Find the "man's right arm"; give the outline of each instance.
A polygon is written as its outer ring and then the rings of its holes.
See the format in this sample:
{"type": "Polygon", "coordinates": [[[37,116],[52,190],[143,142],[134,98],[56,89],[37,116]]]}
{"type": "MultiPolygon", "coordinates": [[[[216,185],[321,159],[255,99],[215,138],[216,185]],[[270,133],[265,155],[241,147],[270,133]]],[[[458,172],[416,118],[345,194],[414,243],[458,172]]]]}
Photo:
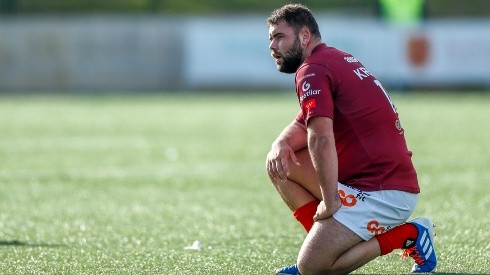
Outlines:
{"type": "Polygon", "coordinates": [[[289,161],[291,160],[299,165],[295,152],[299,150],[307,147],[307,131],[305,126],[296,120],[287,125],[272,144],[271,149],[267,156],[266,167],[270,178],[274,180],[286,180],[289,173],[289,161]]]}

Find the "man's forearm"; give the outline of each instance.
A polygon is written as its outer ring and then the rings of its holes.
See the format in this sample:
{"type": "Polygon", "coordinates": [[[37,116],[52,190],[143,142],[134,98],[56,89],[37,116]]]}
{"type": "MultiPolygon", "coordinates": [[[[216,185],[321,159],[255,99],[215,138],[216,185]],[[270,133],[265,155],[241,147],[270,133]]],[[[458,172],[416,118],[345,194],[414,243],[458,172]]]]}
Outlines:
{"type": "Polygon", "coordinates": [[[293,151],[297,151],[306,147],[307,145],[307,136],[306,127],[295,120],[285,127],[273,143],[273,146],[280,143],[284,142],[290,146],[293,151]]]}
{"type": "Polygon", "coordinates": [[[319,182],[323,200],[327,208],[334,205],[336,200],[338,199],[337,185],[338,177],[338,165],[337,154],[335,144],[335,137],[333,131],[333,122],[330,118],[324,117],[315,117],[310,120],[308,126],[308,145],[309,151],[319,182]]]}
{"type": "Polygon", "coordinates": [[[335,146],[335,142],[326,137],[320,137],[310,136],[308,140],[308,145],[313,164],[317,173],[318,178],[323,199],[327,207],[332,204],[336,200],[338,199],[338,190],[337,186],[338,176],[338,166],[335,146]]]}

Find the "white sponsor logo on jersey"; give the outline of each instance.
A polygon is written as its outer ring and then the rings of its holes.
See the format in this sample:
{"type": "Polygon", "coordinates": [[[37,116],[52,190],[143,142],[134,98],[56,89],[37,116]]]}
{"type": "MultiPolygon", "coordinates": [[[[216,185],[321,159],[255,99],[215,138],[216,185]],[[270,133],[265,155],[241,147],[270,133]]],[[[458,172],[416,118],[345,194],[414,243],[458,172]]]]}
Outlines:
{"type": "Polygon", "coordinates": [[[310,87],[310,83],[306,82],[304,82],[302,86],[302,88],[303,92],[307,91],[310,87]]]}
{"type": "Polygon", "coordinates": [[[302,87],[303,95],[300,96],[300,101],[302,101],[306,98],[313,95],[317,95],[320,94],[321,90],[313,90],[309,88],[311,88],[311,84],[307,82],[304,82],[301,87],[302,87]]]}
{"type": "Polygon", "coordinates": [[[350,56],[348,57],[344,57],[344,60],[349,63],[360,62],[354,57],[350,56]]]}
{"type": "Polygon", "coordinates": [[[315,76],[315,73],[312,73],[305,75],[302,77],[298,79],[298,83],[299,82],[309,77],[311,77],[315,76]]]}

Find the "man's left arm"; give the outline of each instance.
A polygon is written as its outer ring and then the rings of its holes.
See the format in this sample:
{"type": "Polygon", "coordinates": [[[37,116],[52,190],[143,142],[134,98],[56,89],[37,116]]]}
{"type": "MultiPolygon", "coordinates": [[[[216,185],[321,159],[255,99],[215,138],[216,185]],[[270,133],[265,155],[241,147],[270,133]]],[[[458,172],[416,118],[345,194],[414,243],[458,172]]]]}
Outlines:
{"type": "Polygon", "coordinates": [[[311,158],[317,174],[323,199],[318,208],[315,216],[315,220],[327,219],[337,211],[341,204],[338,193],[338,163],[333,130],[333,120],[328,117],[323,117],[319,116],[310,118],[307,125],[308,141],[308,146],[311,158]]]}

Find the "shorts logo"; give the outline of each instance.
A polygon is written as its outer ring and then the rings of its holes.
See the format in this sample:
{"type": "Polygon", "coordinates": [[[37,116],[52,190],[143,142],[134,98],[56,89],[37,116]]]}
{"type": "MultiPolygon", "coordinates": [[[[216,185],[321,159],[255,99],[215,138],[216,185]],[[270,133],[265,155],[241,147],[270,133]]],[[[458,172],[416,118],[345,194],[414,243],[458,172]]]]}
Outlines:
{"type": "Polygon", "coordinates": [[[386,231],[386,228],[382,226],[380,226],[379,222],[375,220],[371,220],[367,225],[367,230],[372,233],[372,234],[377,235],[381,234],[386,231]]]}
{"type": "Polygon", "coordinates": [[[357,202],[357,198],[352,194],[346,195],[345,191],[340,189],[338,191],[342,205],[349,207],[355,206],[357,202]]]}
{"type": "Polygon", "coordinates": [[[311,109],[316,107],[316,101],[315,99],[311,99],[304,103],[304,107],[309,111],[311,109]]]}

